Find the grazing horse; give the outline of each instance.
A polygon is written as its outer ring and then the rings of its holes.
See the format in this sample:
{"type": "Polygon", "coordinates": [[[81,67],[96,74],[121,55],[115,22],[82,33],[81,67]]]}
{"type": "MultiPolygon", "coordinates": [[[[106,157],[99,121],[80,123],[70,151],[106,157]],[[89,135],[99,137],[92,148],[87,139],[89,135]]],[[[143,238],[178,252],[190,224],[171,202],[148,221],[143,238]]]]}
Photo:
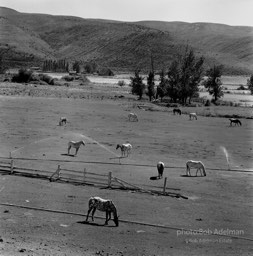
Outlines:
{"type": "Polygon", "coordinates": [[[62,125],[67,123],[67,118],[65,117],[61,117],[59,122],[59,126],[63,126],[62,125]]]}
{"type": "Polygon", "coordinates": [[[237,124],[241,126],[242,125],[240,120],[238,119],[233,118],[229,119],[230,121],[230,126],[232,126],[233,122],[236,126],[237,124]]]}
{"type": "Polygon", "coordinates": [[[138,118],[136,114],[134,113],[129,113],[128,118],[130,122],[131,120],[134,121],[138,121],[138,118]]]}
{"type": "Polygon", "coordinates": [[[116,149],[116,151],[119,147],[121,150],[121,155],[124,156],[126,155],[127,156],[131,153],[132,145],[129,143],[125,143],[127,144],[121,144],[123,145],[117,144],[116,149]]]}
{"type": "Polygon", "coordinates": [[[197,176],[198,171],[200,171],[201,175],[201,176],[206,176],[206,172],[204,164],[200,161],[196,161],[191,160],[187,161],[186,166],[186,174],[187,176],[191,176],[190,170],[191,168],[195,168],[197,169],[195,177],[196,176],[197,176]],[[202,174],[201,170],[203,171],[203,175],[202,174]]]}
{"type": "Polygon", "coordinates": [[[85,147],[85,143],[82,139],[82,141],[74,142],[76,141],[70,141],[68,144],[68,155],[69,155],[71,147],[75,148],[76,150],[75,155],[76,155],[81,145],[84,145],[85,147]]]}
{"type": "Polygon", "coordinates": [[[88,218],[91,211],[92,211],[92,215],[91,216],[93,222],[94,220],[94,215],[96,210],[106,212],[106,218],[105,225],[108,225],[108,221],[111,220],[111,213],[113,213],[114,218],[113,220],[116,226],[120,225],[119,224],[118,216],[116,207],[112,201],[113,200],[106,200],[99,197],[91,197],[89,200],[89,204],[88,202],[89,207],[86,219],[87,222],[88,220],[88,218]]]}
{"type": "Polygon", "coordinates": [[[157,164],[158,176],[158,178],[162,178],[164,169],[164,165],[165,166],[163,162],[159,161],[157,164]]]}
{"type": "Polygon", "coordinates": [[[189,117],[191,121],[191,118],[195,118],[197,121],[197,114],[195,113],[189,113],[189,117]]]}
{"type": "Polygon", "coordinates": [[[174,116],[176,113],[180,115],[182,114],[182,112],[179,108],[175,108],[174,110],[173,108],[173,112],[174,116]]]}

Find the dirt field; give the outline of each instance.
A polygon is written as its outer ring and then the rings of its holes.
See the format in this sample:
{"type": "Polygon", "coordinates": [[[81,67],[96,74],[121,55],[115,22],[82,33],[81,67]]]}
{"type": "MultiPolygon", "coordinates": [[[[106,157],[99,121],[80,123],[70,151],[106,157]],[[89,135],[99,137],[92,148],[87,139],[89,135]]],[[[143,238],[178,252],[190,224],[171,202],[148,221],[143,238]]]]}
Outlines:
{"type": "MultiPolygon", "coordinates": [[[[253,206],[252,197],[253,193],[252,172],[234,171],[252,169],[253,163],[252,156],[253,148],[252,119],[242,119],[243,126],[230,126],[227,118],[200,117],[195,121],[190,121],[188,115],[177,116],[157,106],[152,112],[137,107],[139,102],[126,98],[103,98],[99,97],[87,97],[83,99],[1,96],[0,101],[0,156],[5,159],[11,151],[16,165],[25,167],[45,169],[54,172],[59,164],[64,168],[105,173],[112,171],[113,175],[138,186],[162,190],[164,180],[150,180],[151,176],[157,176],[156,163],[162,160],[166,166],[164,177],[168,178],[167,191],[178,193],[189,198],[185,199],[171,196],[159,196],[129,191],[102,189],[90,186],[77,186],[70,184],[51,182],[47,180],[21,177],[1,174],[0,179],[1,204],[0,209],[0,224],[1,230],[0,255],[224,255],[253,255],[253,206]],[[122,221],[117,229],[111,221],[110,226],[103,226],[104,219],[95,219],[95,224],[86,224],[84,216],[54,212],[38,211],[27,208],[14,207],[3,205],[5,203],[85,214],[88,209],[88,200],[90,196],[99,196],[112,199],[115,203],[122,221]],[[207,169],[207,177],[185,177],[185,162],[190,159],[203,161],[207,169]],[[82,139],[86,141],[86,146],[81,148],[76,157],[67,156],[67,141],[82,139]],[[132,154],[127,158],[121,159],[121,164],[117,164],[120,152],[116,150],[116,144],[130,142],[133,146],[132,154]],[[140,122],[129,122],[127,116],[130,111],[137,113],[140,122]],[[66,116],[69,121],[66,126],[57,126],[60,116],[66,116]],[[170,228],[164,228],[130,223],[131,221],[162,225],[170,228]],[[205,230],[208,234],[202,235],[190,232],[192,230],[205,230]],[[210,235],[211,232],[231,235],[229,236],[210,235]],[[224,148],[228,153],[228,163],[225,156],[224,148]],[[37,159],[28,161],[26,158],[37,159]],[[182,229],[190,230],[183,233],[182,229]]],[[[104,213],[96,212],[96,216],[104,216],[104,213]]],[[[146,101],[145,106],[151,106],[146,101]]]]}

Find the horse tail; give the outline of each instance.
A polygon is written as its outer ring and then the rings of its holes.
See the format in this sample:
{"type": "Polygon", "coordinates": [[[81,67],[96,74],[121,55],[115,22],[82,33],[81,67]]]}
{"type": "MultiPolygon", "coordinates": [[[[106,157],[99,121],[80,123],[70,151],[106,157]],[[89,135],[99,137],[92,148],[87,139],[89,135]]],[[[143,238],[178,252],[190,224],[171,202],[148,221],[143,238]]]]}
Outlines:
{"type": "Polygon", "coordinates": [[[188,162],[186,164],[186,174],[187,176],[190,171],[190,168],[188,162]]]}
{"type": "Polygon", "coordinates": [[[206,175],[206,171],[205,167],[203,163],[201,163],[202,165],[203,173],[205,177],[206,175]]]}

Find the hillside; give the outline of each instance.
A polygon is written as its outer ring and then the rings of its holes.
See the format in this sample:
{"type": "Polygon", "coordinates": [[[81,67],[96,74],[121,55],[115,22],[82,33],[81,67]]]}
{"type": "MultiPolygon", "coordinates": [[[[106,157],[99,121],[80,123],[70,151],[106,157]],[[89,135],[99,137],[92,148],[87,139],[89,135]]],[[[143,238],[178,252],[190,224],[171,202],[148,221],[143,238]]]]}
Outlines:
{"type": "Polygon", "coordinates": [[[101,66],[106,66],[116,70],[134,71],[137,67],[147,71],[150,67],[150,56],[152,52],[156,69],[166,68],[175,57],[188,44],[195,50],[198,55],[204,55],[206,60],[206,66],[217,64],[225,65],[227,73],[240,74],[253,72],[253,27],[236,27],[218,24],[173,22],[145,21],[128,23],[117,21],[89,19],[84,19],[76,17],[21,13],[8,8],[0,7],[0,51],[8,65],[16,66],[27,63],[39,64],[45,59],[66,59],[70,61],[79,60],[85,62],[94,61],[101,66]]]}

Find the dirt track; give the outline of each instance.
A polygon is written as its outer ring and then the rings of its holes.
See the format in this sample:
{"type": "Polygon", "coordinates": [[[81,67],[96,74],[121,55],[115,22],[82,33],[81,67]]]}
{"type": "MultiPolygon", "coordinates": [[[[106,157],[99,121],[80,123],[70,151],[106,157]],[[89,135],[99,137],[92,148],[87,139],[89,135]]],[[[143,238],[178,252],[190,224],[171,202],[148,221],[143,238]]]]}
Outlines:
{"type": "MultiPolygon", "coordinates": [[[[221,146],[225,147],[229,155],[229,166],[234,169],[247,169],[252,167],[252,120],[243,120],[243,127],[229,127],[228,119],[200,117],[197,121],[190,121],[187,115],[175,116],[165,111],[146,111],[136,108],[136,103],[127,99],[111,100],[85,99],[87,100],[32,98],[26,97],[4,97],[0,99],[1,143],[0,155],[6,158],[11,150],[13,157],[42,159],[39,161],[16,161],[17,165],[54,171],[58,163],[64,167],[79,170],[84,168],[101,173],[112,171],[114,175],[129,182],[143,186],[154,186],[162,190],[163,180],[152,181],[148,178],[157,174],[155,165],[158,160],[164,161],[166,166],[175,168],[166,168],[164,176],[168,177],[167,190],[188,196],[189,200],[121,191],[100,189],[89,186],[75,186],[71,184],[50,183],[46,180],[34,179],[5,175],[0,176],[1,203],[7,203],[81,213],[86,214],[88,198],[94,195],[113,199],[118,209],[121,219],[130,220],[190,229],[244,231],[239,236],[253,239],[252,216],[252,173],[226,172],[228,166],[221,146]],[[181,168],[189,158],[203,161],[207,168],[207,177],[183,177],[185,170],[181,168]],[[79,162],[117,162],[115,144],[130,141],[133,146],[133,152],[130,157],[122,160],[122,165],[87,164],[79,162]],[[76,158],[66,156],[66,142],[86,137],[87,146],[81,148],[76,158]],[[138,114],[140,122],[127,122],[127,115],[130,110],[138,114]],[[58,126],[59,116],[67,116],[70,122],[65,126],[58,126]],[[137,164],[149,165],[155,167],[136,166],[137,164]],[[57,162],[46,161],[49,159],[59,160],[57,162]],[[65,163],[66,159],[74,162],[65,163]]],[[[241,239],[233,239],[216,236],[204,236],[180,234],[176,230],[156,228],[121,222],[119,228],[102,226],[103,220],[97,219],[94,225],[84,224],[84,217],[24,209],[14,207],[0,206],[1,217],[0,221],[2,242],[0,244],[0,255],[18,255],[23,253],[19,250],[24,249],[23,255],[252,255],[252,241],[241,239]]]]}

